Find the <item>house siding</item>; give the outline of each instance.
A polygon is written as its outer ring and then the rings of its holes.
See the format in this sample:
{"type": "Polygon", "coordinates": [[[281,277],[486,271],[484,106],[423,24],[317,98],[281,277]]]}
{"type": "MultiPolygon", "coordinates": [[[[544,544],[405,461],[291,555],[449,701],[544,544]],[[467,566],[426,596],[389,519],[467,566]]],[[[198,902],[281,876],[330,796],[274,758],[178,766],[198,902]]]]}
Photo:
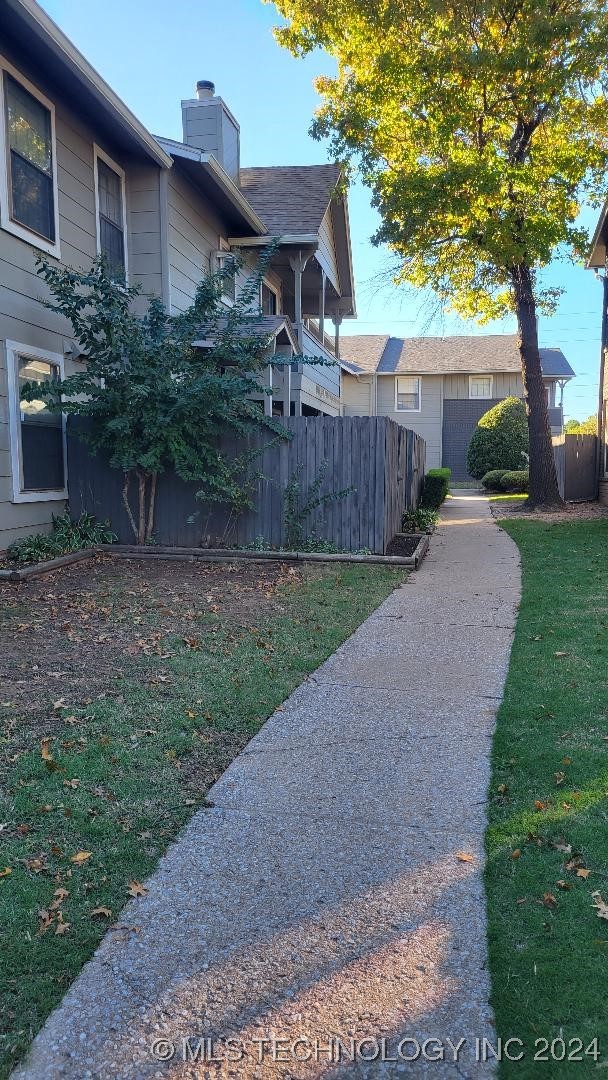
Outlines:
{"type": "Polygon", "coordinates": [[[168,176],[168,237],[171,309],[174,313],[186,310],[193,301],[198,284],[211,267],[211,255],[220,247],[220,236],[225,234],[219,219],[214,213],[211,205],[180,171],[175,164],[168,176]]]}
{"type": "MultiPolygon", "coordinates": [[[[508,396],[523,397],[523,386],[521,374],[517,373],[500,373],[493,373],[492,394],[493,399],[502,400],[508,396]]],[[[444,376],[444,399],[469,399],[469,374],[452,374],[444,376]]]]}
{"type": "MultiPolygon", "coordinates": [[[[14,540],[37,531],[46,531],[51,527],[52,515],[62,512],[64,500],[12,503],[12,492],[6,340],[15,341],[31,349],[40,349],[63,356],[70,347],[73,339],[70,323],[42,305],[49,292],[35,271],[39,250],[33,245],[0,227],[0,551],[14,540]]],[[[127,211],[131,210],[130,167],[117,150],[103,139],[46,80],[43,73],[32,69],[25,56],[7,50],[2,42],[0,53],[25,78],[55,105],[55,114],[60,253],[61,263],[79,269],[89,269],[97,254],[94,177],[94,142],[126,170],[127,176],[127,211]]],[[[81,368],[66,356],[63,368],[66,376],[81,368]]],[[[144,273],[141,280],[149,287],[159,283],[144,273]]],[[[130,241],[127,237],[128,257],[131,271],[132,256],[130,241]]],[[[4,155],[5,148],[0,146],[0,155],[4,155]]]]}
{"type": "MultiPolygon", "coordinates": [[[[377,379],[377,414],[387,416],[403,426],[415,432],[426,440],[426,468],[438,467],[441,463],[442,444],[441,439],[442,419],[443,375],[421,375],[421,412],[404,412],[395,410],[395,376],[379,375],[377,379]]],[[[407,376],[406,371],[401,374],[407,376]]]]}
{"type": "Polygon", "coordinates": [[[367,376],[354,377],[342,372],[342,390],[343,410],[345,416],[366,416],[373,415],[373,377],[367,376]]]}

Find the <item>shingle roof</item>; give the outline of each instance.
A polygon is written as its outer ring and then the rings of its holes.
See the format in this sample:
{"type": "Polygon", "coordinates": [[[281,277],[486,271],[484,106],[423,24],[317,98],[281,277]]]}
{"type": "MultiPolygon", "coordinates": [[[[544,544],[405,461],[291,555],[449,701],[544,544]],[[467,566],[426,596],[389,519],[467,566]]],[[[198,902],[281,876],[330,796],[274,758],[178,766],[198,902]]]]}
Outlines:
{"type": "MultiPolygon", "coordinates": [[[[521,371],[517,335],[486,335],[445,337],[395,338],[377,335],[365,335],[356,337],[341,337],[340,348],[342,358],[355,364],[362,372],[383,374],[400,373],[425,374],[480,373],[521,371]]],[[[572,378],[575,374],[561,350],[554,348],[540,348],[543,375],[567,378],[572,378]]]]}
{"type": "Polygon", "coordinates": [[[317,233],[342,172],[337,164],[307,166],[285,166],[246,168],[240,170],[240,188],[250,204],[266,225],[271,235],[317,233]]]}

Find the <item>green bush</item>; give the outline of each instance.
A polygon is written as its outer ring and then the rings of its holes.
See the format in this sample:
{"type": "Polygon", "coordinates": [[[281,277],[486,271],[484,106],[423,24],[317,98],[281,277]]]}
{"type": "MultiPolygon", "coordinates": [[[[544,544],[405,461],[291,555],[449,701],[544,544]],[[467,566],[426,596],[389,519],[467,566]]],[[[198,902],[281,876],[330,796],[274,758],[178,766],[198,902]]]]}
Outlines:
{"type": "Polygon", "coordinates": [[[493,469],[486,473],[481,479],[481,483],[484,488],[489,491],[495,491],[500,490],[500,482],[502,478],[509,470],[505,469],[493,469]]]}
{"type": "Polygon", "coordinates": [[[425,508],[437,509],[441,506],[447,495],[449,490],[449,483],[451,476],[451,470],[448,468],[435,468],[427,471],[425,478],[420,503],[420,507],[425,508]]]}
{"type": "Polygon", "coordinates": [[[11,561],[23,564],[45,561],[73,552],[95,546],[102,543],[113,543],[118,539],[111,530],[109,521],[98,522],[93,515],[83,512],[77,520],[73,520],[67,510],[61,515],[52,517],[52,532],[35,534],[16,541],[7,548],[7,558],[11,561]]]}
{"type": "Polygon", "coordinates": [[[502,491],[515,494],[516,493],[527,494],[529,489],[529,471],[525,469],[523,470],[513,470],[505,472],[500,479],[499,486],[502,491]]]}
{"type": "Polygon", "coordinates": [[[431,529],[436,525],[438,517],[438,513],[436,509],[429,507],[424,507],[420,506],[415,510],[408,510],[403,514],[401,527],[403,532],[426,532],[431,529]]]}
{"type": "Polygon", "coordinates": [[[528,450],[528,430],[526,412],[523,402],[514,397],[508,397],[492,408],[480,418],[469,445],[467,457],[467,467],[469,474],[477,479],[484,477],[488,472],[500,469],[511,470],[520,470],[528,450]]]}

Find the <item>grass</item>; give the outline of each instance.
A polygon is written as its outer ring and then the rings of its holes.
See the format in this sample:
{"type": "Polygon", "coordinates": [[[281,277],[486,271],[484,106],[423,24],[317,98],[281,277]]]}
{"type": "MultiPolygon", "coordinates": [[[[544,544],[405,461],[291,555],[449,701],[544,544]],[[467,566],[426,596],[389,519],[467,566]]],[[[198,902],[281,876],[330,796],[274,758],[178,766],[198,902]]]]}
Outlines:
{"type": "Polygon", "coordinates": [[[404,578],[404,572],[373,566],[327,567],[302,570],[244,567],[230,578],[230,569],[217,566],[203,574],[185,564],[126,564],[67,572],[4,594],[3,650],[18,642],[9,668],[14,679],[0,710],[4,718],[0,766],[2,784],[0,878],[0,914],[2,963],[0,1075],[6,1076],[110,926],[120,923],[119,911],[153,868],[162,852],[197,807],[203,806],[207,789],[271,713],[308,674],[317,667],[404,578]],[[168,585],[161,574],[173,575],[168,585]]]}
{"type": "Polygon", "coordinates": [[[502,1076],[559,1078],[577,1067],[579,1076],[594,1076],[598,1066],[585,1049],[597,1037],[602,1060],[608,1059],[608,1016],[605,1005],[608,980],[608,923],[594,907],[594,892],[608,900],[608,520],[550,524],[509,518],[500,525],[519,545],[523,571],[523,593],[504,699],[500,709],[494,745],[489,831],[487,835],[490,962],[498,1035],[522,1039],[527,1054],[521,1062],[502,1064],[502,1076]],[[582,1062],[533,1061],[535,1039],[582,1040],[582,1062]]]}

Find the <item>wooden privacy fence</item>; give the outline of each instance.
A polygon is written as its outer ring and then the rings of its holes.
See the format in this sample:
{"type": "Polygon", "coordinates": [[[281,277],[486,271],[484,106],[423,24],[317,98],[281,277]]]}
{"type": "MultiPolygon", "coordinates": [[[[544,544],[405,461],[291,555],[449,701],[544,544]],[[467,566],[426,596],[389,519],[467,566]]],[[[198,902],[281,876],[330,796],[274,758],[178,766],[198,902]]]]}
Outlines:
{"type": "MultiPolygon", "coordinates": [[[[221,449],[232,458],[248,450],[259,451],[254,468],[261,473],[253,494],[254,507],[234,519],[227,508],[195,499],[199,484],[182,482],[172,471],[161,474],[158,481],[154,533],[157,544],[176,546],[246,546],[261,538],[276,549],[285,545],[284,510],[284,489],[296,472],[302,489],[302,503],[324,462],[328,463],[321,494],[353,488],[345,498],[331,501],[304,521],[304,532],[335,543],[341,549],[353,551],[364,549],[381,555],[396,532],[400,531],[403,510],[417,506],[425,470],[425,442],[418,435],[385,417],[289,417],[280,421],[293,437],[268,445],[274,437],[270,431],[256,433],[245,440],[227,436],[220,441],[221,449]]],[[[134,542],[122,500],[123,473],[110,467],[101,456],[92,456],[76,432],[83,422],[68,423],[68,478],[70,510],[74,516],[85,510],[102,519],[109,518],[122,544],[134,542]]]]}
{"type": "Polygon", "coordinates": [[[584,501],[593,500],[597,497],[596,484],[596,470],[597,436],[590,434],[564,434],[552,438],[560,496],[567,501],[584,501]]]}

